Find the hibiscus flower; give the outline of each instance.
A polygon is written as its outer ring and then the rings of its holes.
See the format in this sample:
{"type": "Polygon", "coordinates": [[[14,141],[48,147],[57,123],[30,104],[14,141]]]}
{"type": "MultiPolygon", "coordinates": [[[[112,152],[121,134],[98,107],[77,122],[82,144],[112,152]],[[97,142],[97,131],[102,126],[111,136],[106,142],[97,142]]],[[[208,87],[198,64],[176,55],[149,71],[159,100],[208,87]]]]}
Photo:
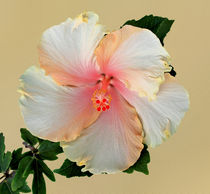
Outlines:
{"type": "Polygon", "coordinates": [[[154,33],[148,30],[127,25],[116,31],[107,33],[102,25],[98,24],[98,16],[91,12],[85,12],[74,19],[70,19],[60,24],[47,29],[43,34],[39,48],[40,60],[40,67],[31,66],[21,77],[21,92],[20,103],[21,111],[28,129],[35,135],[53,141],[60,141],[65,153],[70,160],[76,162],[79,166],[84,165],[83,171],[89,171],[94,174],[119,172],[125,170],[135,163],[140,156],[144,143],[153,147],[162,143],[169,135],[174,133],[189,105],[189,99],[186,90],[175,81],[169,74],[171,70],[170,61],[170,56],[154,33]]]}

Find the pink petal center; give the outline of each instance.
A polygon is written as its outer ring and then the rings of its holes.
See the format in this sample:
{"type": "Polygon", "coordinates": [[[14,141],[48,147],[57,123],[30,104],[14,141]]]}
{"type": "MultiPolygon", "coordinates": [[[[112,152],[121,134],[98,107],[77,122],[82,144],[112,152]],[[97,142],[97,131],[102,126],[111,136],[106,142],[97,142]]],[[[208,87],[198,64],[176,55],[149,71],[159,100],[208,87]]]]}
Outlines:
{"type": "Polygon", "coordinates": [[[98,110],[99,111],[105,111],[109,109],[110,108],[110,104],[112,99],[110,92],[110,90],[113,86],[113,76],[105,75],[106,74],[101,74],[101,76],[99,80],[97,81],[97,85],[98,87],[94,92],[91,99],[93,103],[94,108],[98,110]]]}

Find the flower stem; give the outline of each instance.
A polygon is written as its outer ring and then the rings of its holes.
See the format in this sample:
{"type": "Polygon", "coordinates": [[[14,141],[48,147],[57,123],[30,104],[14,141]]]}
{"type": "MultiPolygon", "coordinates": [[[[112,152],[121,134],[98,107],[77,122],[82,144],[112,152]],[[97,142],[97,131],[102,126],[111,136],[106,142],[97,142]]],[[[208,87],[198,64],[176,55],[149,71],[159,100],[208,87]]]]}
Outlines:
{"type": "Polygon", "coordinates": [[[36,149],[35,148],[26,142],[23,142],[23,146],[24,144],[25,148],[29,148],[33,153],[36,149]]]}

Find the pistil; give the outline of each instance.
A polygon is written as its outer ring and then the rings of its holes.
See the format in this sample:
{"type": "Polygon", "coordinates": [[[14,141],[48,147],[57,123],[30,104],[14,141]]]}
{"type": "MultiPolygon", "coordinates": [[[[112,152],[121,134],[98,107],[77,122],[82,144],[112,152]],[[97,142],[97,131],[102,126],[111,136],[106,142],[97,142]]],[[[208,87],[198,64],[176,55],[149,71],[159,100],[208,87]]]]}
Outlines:
{"type": "Polygon", "coordinates": [[[99,111],[105,111],[109,109],[110,108],[111,96],[108,91],[112,85],[113,87],[111,79],[112,81],[113,77],[111,76],[106,76],[105,74],[101,74],[102,76],[101,81],[100,79],[97,83],[99,87],[99,88],[95,90],[91,99],[93,103],[94,108],[98,109],[96,110],[99,111]]]}

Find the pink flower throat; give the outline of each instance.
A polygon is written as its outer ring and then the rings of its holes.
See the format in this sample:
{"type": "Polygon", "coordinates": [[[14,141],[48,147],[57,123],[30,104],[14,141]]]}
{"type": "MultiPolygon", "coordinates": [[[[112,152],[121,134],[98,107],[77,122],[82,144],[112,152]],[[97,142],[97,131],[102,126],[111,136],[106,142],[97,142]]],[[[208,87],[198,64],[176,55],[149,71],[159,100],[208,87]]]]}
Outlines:
{"type": "Polygon", "coordinates": [[[113,87],[113,76],[109,76],[104,74],[101,74],[101,78],[97,81],[98,89],[95,90],[93,94],[91,99],[93,103],[94,108],[95,108],[99,111],[105,111],[109,109],[110,108],[111,96],[109,92],[110,88],[113,87]]]}

